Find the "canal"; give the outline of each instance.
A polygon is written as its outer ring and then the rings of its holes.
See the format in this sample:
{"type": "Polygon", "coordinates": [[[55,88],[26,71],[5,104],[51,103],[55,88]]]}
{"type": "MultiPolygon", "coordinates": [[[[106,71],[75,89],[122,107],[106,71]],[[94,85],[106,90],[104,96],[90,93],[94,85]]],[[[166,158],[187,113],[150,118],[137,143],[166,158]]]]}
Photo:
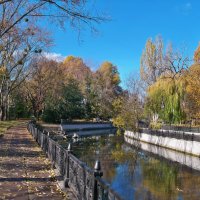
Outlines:
{"type": "MultiPolygon", "coordinates": [[[[200,200],[200,171],[182,165],[175,160],[171,161],[167,159],[140,149],[141,145],[137,142],[133,145],[131,145],[125,141],[123,136],[108,135],[104,136],[84,137],[76,139],[73,144],[73,153],[81,160],[91,167],[93,167],[96,159],[100,160],[101,162],[103,174],[103,178],[110,183],[112,188],[125,200],[188,200],[186,199],[195,200],[200,200]]],[[[178,157],[181,153],[177,153],[178,157]]]]}

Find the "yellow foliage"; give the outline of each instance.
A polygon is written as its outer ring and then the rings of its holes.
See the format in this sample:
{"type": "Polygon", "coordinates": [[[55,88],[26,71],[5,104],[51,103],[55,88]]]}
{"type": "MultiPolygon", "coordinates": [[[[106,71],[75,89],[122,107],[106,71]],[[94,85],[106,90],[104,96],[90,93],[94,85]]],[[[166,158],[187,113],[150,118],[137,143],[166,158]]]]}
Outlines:
{"type": "Polygon", "coordinates": [[[187,84],[186,90],[187,94],[187,102],[188,114],[189,112],[192,117],[200,117],[200,77],[200,64],[195,64],[190,67],[188,72],[186,76],[187,84]]]}
{"type": "Polygon", "coordinates": [[[200,45],[199,45],[194,54],[194,60],[197,64],[198,63],[200,62],[200,45]]]}
{"type": "Polygon", "coordinates": [[[120,79],[118,71],[116,66],[115,66],[111,63],[107,61],[106,61],[103,63],[102,64],[98,70],[98,73],[99,71],[101,75],[102,73],[102,78],[105,79],[104,81],[109,78],[110,78],[110,79],[112,83],[112,84],[116,85],[120,83],[120,79]]]}
{"type": "Polygon", "coordinates": [[[0,73],[1,75],[6,73],[6,68],[7,67],[3,66],[1,67],[0,68],[0,73]]]}
{"type": "Polygon", "coordinates": [[[67,57],[66,57],[64,61],[63,60],[63,64],[66,64],[71,61],[75,58],[75,57],[71,55],[67,57]]]}

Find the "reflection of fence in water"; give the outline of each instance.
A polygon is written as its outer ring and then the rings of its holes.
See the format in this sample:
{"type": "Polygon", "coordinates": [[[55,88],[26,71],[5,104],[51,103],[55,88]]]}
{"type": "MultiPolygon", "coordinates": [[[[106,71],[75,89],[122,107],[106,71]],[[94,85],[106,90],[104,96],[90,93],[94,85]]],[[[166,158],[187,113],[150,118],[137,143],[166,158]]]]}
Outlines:
{"type": "Polygon", "coordinates": [[[122,198],[117,195],[110,187],[109,184],[104,181],[101,177],[103,175],[99,167],[93,170],[87,167],[85,163],[82,162],[73,155],[71,153],[70,149],[66,150],[56,142],[49,137],[47,132],[43,131],[36,127],[36,125],[32,123],[28,123],[28,129],[43,150],[48,156],[51,161],[53,166],[54,166],[58,169],[64,180],[65,186],[70,186],[73,190],[77,198],[81,200],[121,200],[122,198]]]}

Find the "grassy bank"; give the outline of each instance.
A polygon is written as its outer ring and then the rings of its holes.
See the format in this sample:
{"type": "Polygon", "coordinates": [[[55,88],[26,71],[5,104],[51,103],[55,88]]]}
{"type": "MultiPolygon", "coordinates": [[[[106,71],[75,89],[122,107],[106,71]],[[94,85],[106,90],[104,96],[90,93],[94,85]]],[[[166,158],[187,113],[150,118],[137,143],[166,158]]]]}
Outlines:
{"type": "Polygon", "coordinates": [[[16,125],[21,123],[21,121],[0,121],[0,137],[4,136],[3,135],[7,130],[9,128],[16,125]]]}

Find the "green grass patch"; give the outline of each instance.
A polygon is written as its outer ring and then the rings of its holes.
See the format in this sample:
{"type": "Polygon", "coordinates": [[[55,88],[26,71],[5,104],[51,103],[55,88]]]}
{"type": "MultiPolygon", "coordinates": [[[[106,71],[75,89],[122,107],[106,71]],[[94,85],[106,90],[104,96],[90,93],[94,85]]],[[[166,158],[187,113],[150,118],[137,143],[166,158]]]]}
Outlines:
{"type": "Polygon", "coordinates": [[[0,137],[4,136],[3,135],[7,130],[9,128],[13,126],[17,125],[21,123],[21,121],[0,121],[0,137]]]}

